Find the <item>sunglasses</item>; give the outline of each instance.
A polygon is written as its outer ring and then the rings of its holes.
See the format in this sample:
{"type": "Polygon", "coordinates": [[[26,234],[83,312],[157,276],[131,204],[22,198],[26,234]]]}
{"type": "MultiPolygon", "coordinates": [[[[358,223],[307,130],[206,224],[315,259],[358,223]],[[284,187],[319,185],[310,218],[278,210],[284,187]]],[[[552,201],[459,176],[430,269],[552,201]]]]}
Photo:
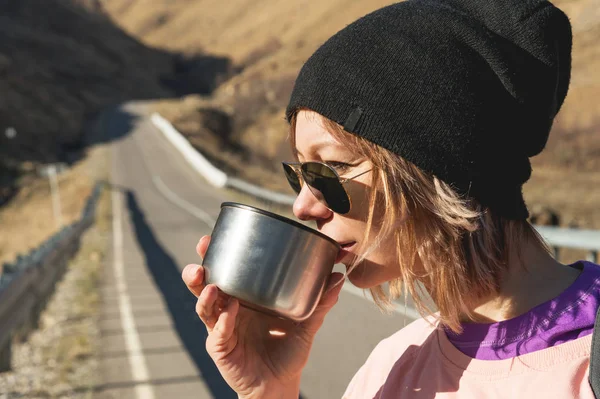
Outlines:
{"type": "Polygon", "coordinates": [[[345,183],[358,177],[370,171],[370,169],[348,178],[341,178],[334,168],[322,162],[312,162],[294,163],[282,162],[283,167],[287,180],[294,191],[299,194],[305,181],[314,196],[323,204],[332,211],[339,214],[345,214],[349,212],[351,208],[351,200],[344,186],[345,183]]]}

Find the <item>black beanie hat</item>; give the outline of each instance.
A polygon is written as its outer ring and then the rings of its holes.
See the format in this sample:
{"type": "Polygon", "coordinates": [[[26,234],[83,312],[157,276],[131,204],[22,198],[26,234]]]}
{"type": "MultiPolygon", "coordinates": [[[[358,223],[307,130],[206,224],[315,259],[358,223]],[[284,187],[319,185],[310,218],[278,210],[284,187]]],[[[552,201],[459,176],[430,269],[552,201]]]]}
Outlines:
{"type": "Polygon", "coordinates": [[[461,194],[473,198],[499,215],[511,219],[525,219],[529,215],[522,195],[522,186],[532,174],[529,158],[539,153],[545,146],[552,123],[567,93],[570,79],[572,37],[569,20],[564,13],[547,1],[535,0],[408,0],[378,10],[352,23],[329,39],[306,61],[296,81],[286,113],[288,121],[298,108],[306,107],[342,125],[346,130],[390,150],[451,185],[461,194]]]}

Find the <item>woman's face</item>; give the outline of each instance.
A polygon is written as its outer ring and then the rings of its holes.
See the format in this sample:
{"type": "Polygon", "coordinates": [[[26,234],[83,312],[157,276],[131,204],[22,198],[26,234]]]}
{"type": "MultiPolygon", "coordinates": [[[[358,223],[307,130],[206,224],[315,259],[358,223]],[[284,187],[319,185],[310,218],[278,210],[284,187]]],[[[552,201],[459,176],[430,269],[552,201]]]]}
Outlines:
{"type": "MultiPolygon", "coordinates": [[[[365,243],[364,237],[369,211],[369,195],[372,189],[371,178],[372,174],[369,172],[347,182],[344,186],[351,199],[352,206],[350,211],[345,215],[336,214],[316,199],[308,187],[304,185],[293,206],[294,215],[303,221],[315,221],[319,231],[332,238],[343,246],[337,262],[349,266],[357,253],[360,245],[364,248],[368,248],[377,234],[379,222],[384,215],[384,209],[375,209],[372,233],[365,243]]],[[[300,162],[313,161],[324,162],[334,167],[342,178],[355,176],[372,168],[371,161],[352,151],[337,140],[324,127],[321,115],[311,111],[301,110],[297,116],[295,136],[297,154],[300,162]]],[[[371,288],[400,276],[395,246],[392,239],[387,239],[349,274],[349,280],[359,288],[371,288]]]]}

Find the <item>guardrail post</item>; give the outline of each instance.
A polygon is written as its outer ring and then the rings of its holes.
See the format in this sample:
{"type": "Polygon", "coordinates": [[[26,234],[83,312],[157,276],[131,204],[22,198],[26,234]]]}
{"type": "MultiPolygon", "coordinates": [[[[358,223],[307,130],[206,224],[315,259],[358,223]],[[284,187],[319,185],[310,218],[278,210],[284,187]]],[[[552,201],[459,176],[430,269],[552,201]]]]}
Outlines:
{"type": "Polygon", "coordinates": [[[591,251],[588,253],[587,260],[594,263],[598,263],[598,251],[591,251]]]}
{"type": "Polygon", "coordinates": [[[33,306],[32,308],[30,317],[28,323],[30,325],[30,329],[32,330],[36,330],[39,328],[40,318],[42,312],[46,304],[44,300],[41,297],[40,300],[36,301],[33,306]]]}
{"type": "Polygon", "coordinates": [[[0,348],[0,372],[6,372],[11,370],[12,352],[11,346],[12,344],[11,339],[8,339],[3,348],[0,348]]]}

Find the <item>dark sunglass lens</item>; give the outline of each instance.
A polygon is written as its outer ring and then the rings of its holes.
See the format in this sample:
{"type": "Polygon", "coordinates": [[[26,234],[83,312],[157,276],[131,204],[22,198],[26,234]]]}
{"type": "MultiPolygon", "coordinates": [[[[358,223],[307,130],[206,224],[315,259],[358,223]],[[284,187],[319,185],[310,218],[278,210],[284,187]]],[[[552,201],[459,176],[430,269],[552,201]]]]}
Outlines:
{"type": "Polygon", "coordinates": [[[292,188],[296,193],[297,194],[299,194],[301,190],[301,183],[299,179],[297,174],[292,167],[286,164],[282,164],[287,179],[289,183],[292,188]]]}
{"type": "Polygon", "coordinates": [[[332,168],[324,164],[313,162],[309,162],[302,165],[302,170],[304,178],[307,184],[315,197],[333,211],[340,214],[346,214],[350,209],[350,201],[341,183],[332,168]]]}

